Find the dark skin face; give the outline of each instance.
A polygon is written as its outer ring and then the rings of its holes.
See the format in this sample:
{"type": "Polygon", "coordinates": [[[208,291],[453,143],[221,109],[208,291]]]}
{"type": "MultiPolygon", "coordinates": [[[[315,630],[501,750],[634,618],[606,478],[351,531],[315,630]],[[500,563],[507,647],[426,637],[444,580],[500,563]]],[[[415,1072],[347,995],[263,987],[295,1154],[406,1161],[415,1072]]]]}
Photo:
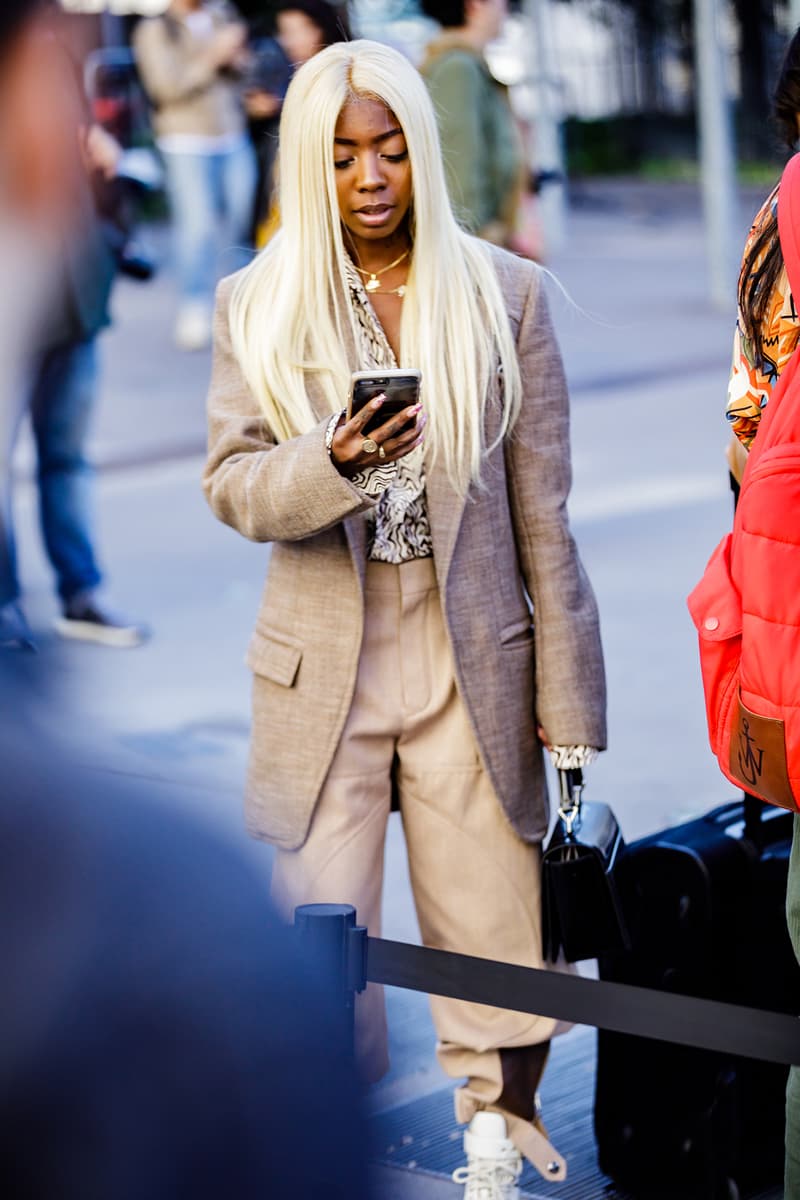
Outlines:
{"type": "Polygon", "coordinates": [[[339,209],[349,248],[360,265],[373,270],[385,265],[410,244],[407,219],[412,197],[411,169],[404,134],[396,118],[379,100],[360,99],[347,102],[341,112],[335,129],[334,161],[339,209]]]}
{"type": "MultiPolygon", "coordinates": [[[[380,101],[359,98],[344,105],[336,124],[333,150],[338,203],[345,243],[356,265],[368,271],[380,271],[381,292],[371,292],[369,296],[394,352],[398,354],[402,298],[391,290],[406,282],[409,265],[408,258],[389,270],[382,270],[412,245],[407,225],[412,196],[411,171],[404,134],[394,114],[380,101]]],[[[411,406],[372,432],[365,451],[363,427],[379,409],[384,397],[378,396],[349,421],[342,423],[335,433],[331,448],[332,460],[342,474],[350,476],[369,465],[394,461],[406,455],[422,442],[425,418],[419,405],[411,406]]]]}

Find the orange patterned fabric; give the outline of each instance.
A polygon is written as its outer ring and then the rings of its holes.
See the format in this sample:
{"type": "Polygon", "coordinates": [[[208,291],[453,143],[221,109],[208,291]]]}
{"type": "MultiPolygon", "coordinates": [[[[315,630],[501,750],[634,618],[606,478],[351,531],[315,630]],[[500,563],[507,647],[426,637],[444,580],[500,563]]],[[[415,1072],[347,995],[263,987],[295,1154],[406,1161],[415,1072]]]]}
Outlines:
{"type": "MultiPolygon", "coordinates": [[[[761,412],[767,403],[781,372],[796,348],[800,334],[800,325],[787,275],[783,269],[772,293],[764,323],[762,356],[756,362],[752,342],[743,333],[739,316],[734,337],[733,361],[728,390],[726,416],[737,439],[749,450],[758,428],[761,412]]],[[[767,214],[777,209],[778,193],[777,187],[761,207],[752,225],[744,253],[745,258],[767,214]]]]}

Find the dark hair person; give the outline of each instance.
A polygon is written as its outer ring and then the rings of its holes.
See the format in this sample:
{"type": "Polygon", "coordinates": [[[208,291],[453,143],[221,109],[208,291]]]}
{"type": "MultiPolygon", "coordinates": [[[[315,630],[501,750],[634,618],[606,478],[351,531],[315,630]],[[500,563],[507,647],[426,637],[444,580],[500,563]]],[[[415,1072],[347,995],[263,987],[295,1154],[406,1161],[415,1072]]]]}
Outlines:
{"type": "Polygon", "coordinates": [[[320,50],[341,41],[350,40],[350,32],[345,6],[336,6],[324,0],[285,0],[276,8],[276,28],[278,39],[289,59],[295,67],[300,66],[320,50]]]}
{"type": "MultiPolygon", "coordinates": [[[[756,433],[760,416],[783,367],[796,348],[800,329],[795,304],[786,274],[778,236],[777,211],[779,190],[776,186],[761,207],[753,222],[743,255],[738,287],[738,317],[726,414],[735,438],[728,456],[734,479],[740,480],[746,459],[740,446],[748,450],[756,433]]],[[[794,151],[800,132],[800,33],[798,29],[789,44],[774,93],[773,114],[781,142],[790,153],[794,151]]]]}
{"type": "Polygon", "coordinates": [[[280,221],[275,184],[278,144],[278,123],[284,95],[291,73],[327,46],[350,40],[350,30],[345,5],[335,5],[325,0],[285,0],[275,11],[276,38],[272,42],[273,48],[276,42],[285,57],[287,68],[286,78],[278,90],[252,89],[245,94],[245,103],[251,119],[251,132],[259,159],[259,178],[254,217],[254,244],[261,249],[273,234],[280,221]]]}
{"type": "MultiPolygon", "coordinates": [[[[540,843],[549,825],[543,751],[547,744],[559,765],[583,765],[605,744],[605,686],[596,604],[567,523],[570,477],[567,391],[539,269],[461,230],[449,204],[433,106],[422,79],[401,53],[368,40],[328,46],[299,68],[288,90],[281,121],[280,230],[249,267],[219,288],[209,412],[209,455],[203,481],[215,515],[255,542],[271,542],[267,582],[247,658],[253,673],[253,719],[246,818],[252,835],[276,845],[272,891],[285,915],[304,902],[350,902],[374,936],[380,932],[384,845],[393,793],[399,800],[417,914],[425,944],[530,966],[543,964],[539,895],[540,843]],[[421,371],[422,395],[390,416],[379,392],[356,414],[345,410],[354,372],[370,371],[379,379],[391,368],[421,371]]],[[[549,1180],[564,1177],[564,1162],[544,1135],[534,1098],[557,1022],[439,998],[431,999],[441,1065],[457,1081],[457,1118],[466,1124],[467,1165],[457,1173],[471,1197],[516,1195],[522,1150],[549,1180]]],[[[381,990],[370,986],[357,1002],[357,1048],[366,1079],[377,1080],[389,1067],[381,990]]]]}

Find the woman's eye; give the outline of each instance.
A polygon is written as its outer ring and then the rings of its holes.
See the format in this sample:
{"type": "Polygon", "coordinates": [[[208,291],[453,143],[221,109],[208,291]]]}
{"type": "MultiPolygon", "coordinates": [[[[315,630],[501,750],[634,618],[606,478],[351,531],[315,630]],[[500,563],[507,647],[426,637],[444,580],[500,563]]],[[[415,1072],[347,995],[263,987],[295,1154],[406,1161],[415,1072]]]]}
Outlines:
{"type": "Polygon", "coordinates": [[[395,154],[384,154],[383,157],[388,161],[392,163],[398,163],[404,161],[408,156],[408,150],[403,150],[405,151],[395,154]]]}
{"type": "Polygon", "coordinates": [[[349,166],[353,161],[352,157],[347,159],[334,160],[334,168],[338,170],[342,170],[349,166]]]}

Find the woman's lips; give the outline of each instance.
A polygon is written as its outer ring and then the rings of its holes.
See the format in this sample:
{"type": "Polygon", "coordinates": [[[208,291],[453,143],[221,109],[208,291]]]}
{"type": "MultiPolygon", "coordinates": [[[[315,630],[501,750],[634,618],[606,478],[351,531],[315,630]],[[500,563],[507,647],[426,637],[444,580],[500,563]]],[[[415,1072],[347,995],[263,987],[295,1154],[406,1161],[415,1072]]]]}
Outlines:
{"type": "Polygon", "coordinates": [[[367,206],[355,211],[354,214],[359,221],[368,225],[379,225],[385,222],[393,211],[393,206],[384,204],[367,206]]]}

